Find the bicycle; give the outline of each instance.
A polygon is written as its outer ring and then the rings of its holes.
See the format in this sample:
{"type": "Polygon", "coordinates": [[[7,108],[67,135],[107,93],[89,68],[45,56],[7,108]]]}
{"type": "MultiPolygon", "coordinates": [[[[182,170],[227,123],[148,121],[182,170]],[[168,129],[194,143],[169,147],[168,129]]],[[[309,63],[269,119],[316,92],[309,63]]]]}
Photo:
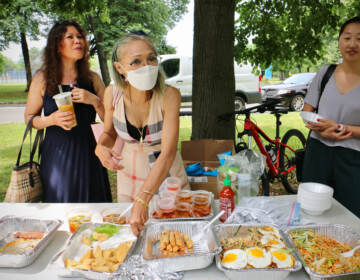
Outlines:
{"type": "Polygon", "coordinates": [[[237,136],[238,142],[235,146],[236,152],[246,149],[251,149],[252,137],[254,139],[260,151],[266,158],[266,163],[268,168],[261,177],[262,185],[262,195],[269,195],[270,190],[269,185],[270,181],[274,181],[276,178],[281,180],[282,184],[288,193],[297,193],[298,182],[296,178],[296,166],[295,153],[297,149],[305,149],[306,144],[306,140],[302,132],[297,129],[291,129],[287,131],[281,140],[280,133],[280,129],[281,123],[280,118],[282,114],[287,114],[290,109],[277,108],[276,106],[281,100],[270,100],[263,104],[239,111],[235,111],[235,115],[245,115],[244,128],[243,132],[238,132],[237,136]],[[268,111],[275,115],[276,121],[276,134],[275,139],[271,139],[259,126],[250,119],[251,112],[258,112],[262,113],[268,111]],[[242,140],[244,135],[248,135],[248,143],[242,140]],[[264,145],[260,137],[261,136],[268,144],[264,145]]]}

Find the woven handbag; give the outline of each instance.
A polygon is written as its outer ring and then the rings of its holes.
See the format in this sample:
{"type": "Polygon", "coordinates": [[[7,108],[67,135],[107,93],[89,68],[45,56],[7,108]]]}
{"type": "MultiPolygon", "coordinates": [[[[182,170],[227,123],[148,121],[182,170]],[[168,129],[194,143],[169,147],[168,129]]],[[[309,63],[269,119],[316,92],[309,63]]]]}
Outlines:
{"type": "Polygon", "coordinates": [[[34,161],[34,156],[38,147],[38,162],[41,155],[41,146],[43,139],[43,130],[39,130],[37,131],[33,145],[31,144],[32,136],[32,123],[34,116],[29,120],[25,131],[22,142],[18,155],[16,164],[12,171],[11,176],[10,183],[8,187],[4,202],[38,202],[42,200],[43,192],[43,188],[41,180],[40,171],[40,167],[39,163],[34,161]],[[28,134],[30,134],[30,161],[20,165],[20,162],[23,144],[28,134]]]}

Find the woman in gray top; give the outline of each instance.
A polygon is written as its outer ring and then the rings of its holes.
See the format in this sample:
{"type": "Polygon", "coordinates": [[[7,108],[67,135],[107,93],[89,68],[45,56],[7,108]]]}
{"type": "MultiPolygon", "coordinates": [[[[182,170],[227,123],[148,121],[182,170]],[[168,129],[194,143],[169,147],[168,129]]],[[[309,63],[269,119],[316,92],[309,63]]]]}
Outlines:
{"type": "Polygon", "coordinates": [[[312,130],[308,144],[303,171],[303,182],[317,182],[329,185],[334,188],[334,197],[356,215],[360,218],[360,111],[360,17],[355,17],[343,23],[339,35],[339,47],[342,57],[342,63],[338,65],[326,85],[320,99],[320,88],[322,79],[327,69],[327,66],[321,68],[312,82],[305,100],[304,111],[313,112],[318,107],[318,114],[322,117],[317,123],[309,122],[306,126],[312,130]]]}

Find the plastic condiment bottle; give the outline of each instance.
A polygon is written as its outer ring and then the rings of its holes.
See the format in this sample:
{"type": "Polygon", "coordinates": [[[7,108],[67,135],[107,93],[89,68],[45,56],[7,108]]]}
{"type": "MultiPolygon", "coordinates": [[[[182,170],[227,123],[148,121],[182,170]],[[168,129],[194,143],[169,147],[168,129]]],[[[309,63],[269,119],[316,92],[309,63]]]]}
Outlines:
{"type": "Polygon", "coordinates": [[[234,209],[234,198],[235,194],[233,190],[231,188],[231,181],[228,174],[227,174],[225,179],[224,182],[224,186],[219,195],[220,206],[220,210],[224,210],[225,212],[220,218],[221,223],[226,221],[226,220],[231,214],[234,209]]]}

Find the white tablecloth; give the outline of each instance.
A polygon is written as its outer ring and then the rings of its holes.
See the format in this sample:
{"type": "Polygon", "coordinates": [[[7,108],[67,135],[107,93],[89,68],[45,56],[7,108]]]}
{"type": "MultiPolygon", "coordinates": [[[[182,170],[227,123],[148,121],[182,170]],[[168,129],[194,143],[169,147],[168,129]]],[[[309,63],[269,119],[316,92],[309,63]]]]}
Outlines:
{"type": "MultiPolygon", "coordinates": [[[[93,221],[101,221],[100,212],[103,209],[113,205],[112,203],[102,204],[46,204],[42,203],[38,204],[18,204],[0,203],[0,218],[7,215],[11,215],[55,219],[60,219],[64,221],[63,225],[58,230],[53,240],[33,263],[27,267],[18,269],[0,268],[0,280],[11,280],[15,279],[20,280],[34,279],[39,280],[46,280],[59,279],[56,273],[47,267],[51,259],[64,245],[69,236],[68,225],[66,219],[66,211],[74,206],[85,207],[94,210],[93,221]]],[[[333,199],[332,208],[320,216],[309,216],[303,213],[303,217],[316,223],[320,223],[343,224],[351,227],[360,233],[360,219],[354,215],[339,203],[333,199]]],[[[215,262],[209,267],[204,269],[186,272],[184,279],[208,280],[211,279],[227,279],[223,273],[217,269],[215,262]]],[[[305,271],[302,270],[296,273],[292,273],[285,279],[290,280],[300,280],[309,279],[305,271]]],[[[284,199],[295,202],[296,196],[281,196],[277,198],[280,200],[284,199]]],[[[122,203],[117,205],[126,208],[128,204],[122,203]]]]}

